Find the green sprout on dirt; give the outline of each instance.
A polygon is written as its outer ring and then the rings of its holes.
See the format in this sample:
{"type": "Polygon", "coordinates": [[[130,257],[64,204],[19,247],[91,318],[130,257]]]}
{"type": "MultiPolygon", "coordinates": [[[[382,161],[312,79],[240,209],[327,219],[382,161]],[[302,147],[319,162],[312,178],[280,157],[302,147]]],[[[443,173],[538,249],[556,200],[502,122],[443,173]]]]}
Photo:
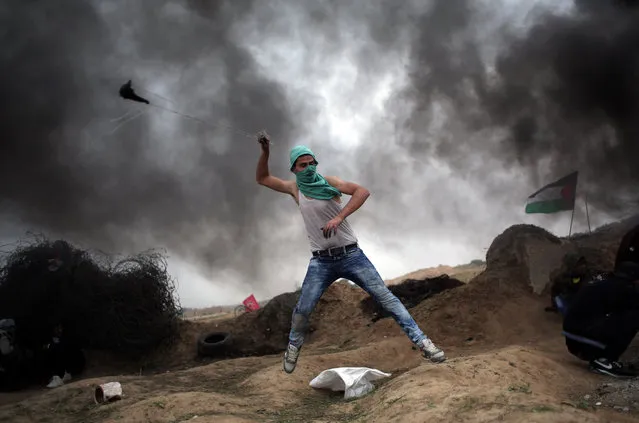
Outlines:
{"type": "Polygon", "coordinates": [[[591,408],[590,404],[588,400],[581,398],[577,403],[577,408],[583,410],[587,410],[591,408]]]}
{"type": "Polygon", "coordinates": [[[539,405],[541,406],[537,406],[533,407],[531,411],[534,413],[553,412],[556,410],[552,407],[544,405],[539,405]]]}
{"type": "Polygon", "coordinates": [[[529,383],[525,383],[527,384],[513,384],[509,386],[508,391],[513,392],[530,394],[532,391],[529,383]]]}
{"type": "Polygon", "coordinates": [[[472,410],[478,406],[480,402],[479,398],[474,397],[470,396],[472,397],[468,397],[464,398],[459,410],[461,412],[468,412],[472,410]]]}

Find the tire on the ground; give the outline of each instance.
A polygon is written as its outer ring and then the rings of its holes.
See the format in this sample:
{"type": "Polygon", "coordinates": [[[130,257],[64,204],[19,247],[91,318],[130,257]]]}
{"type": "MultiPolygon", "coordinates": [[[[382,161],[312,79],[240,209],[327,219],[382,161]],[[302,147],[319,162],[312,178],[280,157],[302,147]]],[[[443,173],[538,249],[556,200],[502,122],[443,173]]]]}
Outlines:
{"type": "Polygon", "coordinates": [[[231,343],[231,334],[227,332],[211,332],[203,334],[199,339],[197,343],[198,355],[209,357],[218,357],[227,355],[230,351],[231,343]]]}

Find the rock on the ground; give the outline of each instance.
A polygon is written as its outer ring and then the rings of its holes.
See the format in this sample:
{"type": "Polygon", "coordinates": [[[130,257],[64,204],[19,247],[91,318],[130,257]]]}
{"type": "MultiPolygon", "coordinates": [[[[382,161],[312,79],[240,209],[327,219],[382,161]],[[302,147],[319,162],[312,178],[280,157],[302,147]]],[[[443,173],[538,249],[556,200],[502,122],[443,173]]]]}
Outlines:
{"type": "Polygon", "coordinates": [[[606,407],[611,408],[620,412],[639,412],[639,380],[611,380],[613,381],[603,383],[598,386],[595,391],[585,397],[593,398],[593,402],[600,403],[602,407],[606,407]]]}

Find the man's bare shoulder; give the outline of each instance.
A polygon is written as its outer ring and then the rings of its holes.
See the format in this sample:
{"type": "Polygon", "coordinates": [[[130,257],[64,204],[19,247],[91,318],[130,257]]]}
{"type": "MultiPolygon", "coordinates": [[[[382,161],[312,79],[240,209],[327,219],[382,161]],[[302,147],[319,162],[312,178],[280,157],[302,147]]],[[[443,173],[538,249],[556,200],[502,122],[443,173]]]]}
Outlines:
{"type": "Polygon", "coordinates": [[[345,180],[337,176],[325,176],[326,181],[332,186],[334,187],[344,194],[351,195],[358,189],[363,188],[360,184],[353,182],[345,180]]]}
{"type": "Polygon", "coordinates": [[[330,176],[324,176],[325,180],[332,186],[338,188],[338,186],[342,185],[345,181],[341,178],[337,176],[332,175],[330,176]]]}

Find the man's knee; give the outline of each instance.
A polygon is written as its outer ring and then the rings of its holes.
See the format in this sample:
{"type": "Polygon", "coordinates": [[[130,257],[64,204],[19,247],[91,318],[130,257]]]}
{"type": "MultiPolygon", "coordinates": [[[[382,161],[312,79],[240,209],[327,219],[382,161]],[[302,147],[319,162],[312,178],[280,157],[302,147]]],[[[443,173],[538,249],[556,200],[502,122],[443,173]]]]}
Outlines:
{"type": "Polygon", "coordinates": [[[306,333],[309,327],[310,320],[308,313],[303,313],[296,310],[293,314],[292,322],[291,326],[294,331],[301,333],[306,333]]]}
{"type": "Polygon", "coordinates": [[[382,284],[382,286],[377,286],[371,289],[370,293],[373,298],[382,305],[387,305],[389,306],[395,303],[399,303],[399,300],[386,286],[382,284]]]}
{"type": "Polygon", "coordinates": [[[392,315],[396,318],[405,319],[411,317],[408,311],[404,305],[397,296],[394,295],[387,287],[385,291],[378,292],[374,298],[381,308],[391,315],[392,315]]]}

